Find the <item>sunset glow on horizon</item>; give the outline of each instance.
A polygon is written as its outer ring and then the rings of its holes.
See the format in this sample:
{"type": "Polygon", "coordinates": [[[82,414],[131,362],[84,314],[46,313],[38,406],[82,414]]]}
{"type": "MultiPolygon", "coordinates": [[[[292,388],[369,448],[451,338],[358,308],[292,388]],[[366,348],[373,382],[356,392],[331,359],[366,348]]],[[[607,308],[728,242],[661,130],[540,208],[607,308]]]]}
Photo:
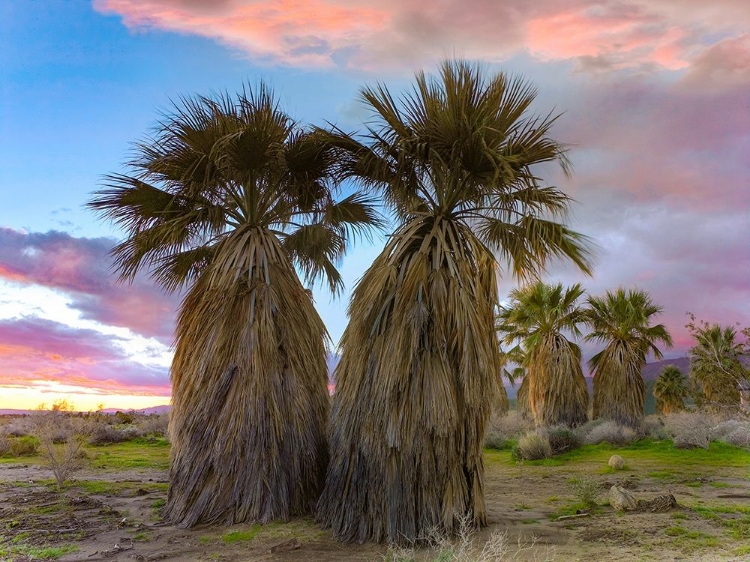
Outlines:
{"type": "MultiPolygon", "coordinates": [[[[64,398],[83,411],[105,408],[136,409],[169,404],[173,330],[181,294],[167,295],[144,274],[128,285],[118,282],[108,253],[124,234],[83,208],[105,174],[122,172],[133,142],[146,136],[170,101],[184,95],[236,90],[263,79],[274,87],[288,112],[305,123],[333,123],[347,131],[361,130],[368,117],[356,100],[359,87],[382,82],[399,92],[418,68],[432,73],[445,56],[465,57],[528,78],[539,90],[536,113],[562,112],[551,135],[571,147],[572,179],[551,168],[538,173],[576,200],[570,226],[592,238],[598,247],[594,278],[586,278],[569,266],[554,264],[547,278],[565,283],[582,282],[591,295],[621,286],[643,287],[665,308],[662,318],[676,341],[666,357],[684,356],[691,343],[685,326],[688,311],[707,321],[750,326],[750,52],[750,4],[744,0],[623,0],[610,2],[556,1],[491,3],[475,0],[427,4],[413,0],[354,1],[322,0],[227,0],[211,4],[186,0],[95,0],[90,3],[55,0],[43,3],[12,1],[0,5],[0,197],[0,409],[30,409],[64,398]]],[[[349,292],[382,248],[384,237],[354,247],[340,265],[347,290],[335,300],[321,287],[314,287],[315,302],[335,346],[345,326],[349,292]]],[[[515,285],[503,274],[501,296],[515,285]]]]}

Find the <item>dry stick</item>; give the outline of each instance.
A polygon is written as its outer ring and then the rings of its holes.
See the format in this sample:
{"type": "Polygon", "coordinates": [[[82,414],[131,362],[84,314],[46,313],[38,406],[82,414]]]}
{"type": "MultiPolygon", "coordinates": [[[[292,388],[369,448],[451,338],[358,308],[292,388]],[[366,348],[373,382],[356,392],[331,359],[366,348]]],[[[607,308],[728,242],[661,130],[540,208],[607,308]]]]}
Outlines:
{"type": "Polygon", "coordinates": [[[553,521],[559,521],[579,518],[586,517],[590,516],[590,513],[580,513],[582,514],[567,515],[558,517],[553,521]]]}

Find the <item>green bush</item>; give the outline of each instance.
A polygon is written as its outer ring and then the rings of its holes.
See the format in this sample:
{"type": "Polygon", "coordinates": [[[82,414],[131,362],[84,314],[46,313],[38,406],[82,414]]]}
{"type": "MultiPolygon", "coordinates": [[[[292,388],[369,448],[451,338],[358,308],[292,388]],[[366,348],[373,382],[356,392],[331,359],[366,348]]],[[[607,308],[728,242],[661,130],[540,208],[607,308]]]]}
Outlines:
{"type": "Polygon", "coordinates": [[[39,444],[36,438],[28,436],[12,439],[10,446],[10,451],[12,455],[16,457],[25,456],[32,456],[37,453],[39,444]]]}

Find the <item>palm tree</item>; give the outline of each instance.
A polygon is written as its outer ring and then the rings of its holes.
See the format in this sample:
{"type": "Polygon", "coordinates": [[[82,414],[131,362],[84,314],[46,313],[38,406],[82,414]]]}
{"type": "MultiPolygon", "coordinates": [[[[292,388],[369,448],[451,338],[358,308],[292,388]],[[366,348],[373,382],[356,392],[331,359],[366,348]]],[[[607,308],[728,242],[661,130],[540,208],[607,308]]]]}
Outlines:
{"type": "Polygon", "coordinates": [[[654,303],[646,291],[635,289],[626,290],[621,288],[614,292],[608,291],[604,297],[588,297],[588,320],[592,330],[585,339],[606,344],[605,349],[592,357],[589,363],[594,372],[593,417],[613,420],[621,424],[637,428],[641,425],[644,413],[645,385],[641,372],[650,351],[656,359],[661,359],[662,353],[656,345],[658,341],[670,348],[673,340],[663,324],[651,325],[652,318],[661,313],[662,308],[654,303]]]}
{"type": "Polygon", "coordinates": [[[364,143],[340,132],[336,141],[348,160],[352,175],[371,188],[380,191],[398,226],[355,289],[349,309],[349,322],[340,342],[341,360],[335,373],[337,388],[333,401],[330,429],[331,460],[318,510],[318,520],[342,541],[410,541],[438,527],[451,533],[464,516],[477,524],[485,524],[482,444],[491,407],[502,387],[498,383],[503,361],[494,331],[494,311],[498,304],[497,283],[498,256],[509,260],[516,274],[531,274],[553,257],[568,257],[588,272],[587,252],[583,238],[555,220],[565,215],[570,200],[557,188],[540,186],[531,166],[543,162],[565,162],[562,147],[547,136],[553,119],[534,119],[525,114],[536,93],[522,81],[499,74],[487,77],[480,68],[464,62],[445,62],[438,78],[417,74],[414,89],[396,101],[384,85],[363,90],[362,97],[374,116],[364,143]]]}
{"type": "Polygon", "coordinates": [[[178,314],[175,354],[171,370],[172,385],[170,485],[165,512],[167,521],[187,527],[198,523],[285,520],[294,514],[311,512],[322,486],[328,457],[325,430],[329,408],[326,360],[327,332],[294,268],[301,270],[309,282],[325,277],[334,292],[342,286],[334,262],[345,252],[347,236],[378,222],[368,199],[358,193],[337,202],[332,181],[336,155],[319,132],[306,131],[280,110],[271,91],[264,85],[233,98],[228,95],[182,99],[162,121],[151,137],[136,145],[129,175],[110,175],[88,205],[127,230],[126,239],[112,250],[123,279],[130,279],[144,269],[168,291],[186,289],[178,314]]]}
{"type": "Polygon", "coordinates": [[[536,425],[541,426],[564,424],[573,427],[587,422],[588,400],[588,390],[581,366],[581,348],[564,336],[565,331],[576,337],[582,336],[578,327],[586,321],[585,310],[576,303],[585,291],[579,283],[565,289],[561,283],[551,285],[538,281],[523,288],[512,290],[510,297],[510,305],[501,307],[498,319],[498,329],[507,344],[519,342],[524,352],[523,364],[527,373],[529,405],[536,425]]]}
{"type": "Polygon", "coordinates": [[[702,392],[701,398],[711,409],[736,408],[740,407],[740,383],[746,375],[740,359],[744,351],[744,346],[736,341],[736,330],[730,326],[723,327],[717,324],[703,323],[695,327],[691,331],[696,340],[696,345],[689,350],[690,364],[690,376],[702,392]]]}
{"type": "Polygon", "coordinates": [[[654,384],[653,393],[656,400],[656,408],[658,413],[667,414],[678,412],[684,410],[684,399],[689,395],[689,390],[685,378],[679,368],[673,365],[666,365],[662,372],[654,384]]]}
{"type": "MultiPolygon", "coordinates": [[[[513,386],[517,380],[521,380],[516,396],[516,409],[523,418],[531,419],[532,416],[529,402],[528,391],[528,379],[526,376],[527,372],[524,366],[524,353],[519,345],[516,345],[506,351],[501,351],[501,360],[504,364],[501,377],[506,377],[513,386]],[[508,362],[515,365],[510,371],[507,367],[508,362]]],[[[503,409],[501,403],[500,407],[494,407],[492,412],[499,413],[506,413],[508,406],[503,409]]]]}

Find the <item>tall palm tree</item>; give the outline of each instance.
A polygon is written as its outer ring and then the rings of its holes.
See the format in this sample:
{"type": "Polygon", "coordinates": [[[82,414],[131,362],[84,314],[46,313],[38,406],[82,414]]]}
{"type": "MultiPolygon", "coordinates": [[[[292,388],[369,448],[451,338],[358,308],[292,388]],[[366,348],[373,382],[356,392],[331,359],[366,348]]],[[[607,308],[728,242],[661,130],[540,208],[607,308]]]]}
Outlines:
{"type": "Polygon", "coordinates": [[[165,512],[168,521],[186,527],[197,523],[284,520],[295,514],[312,511],[322,486],[328,457],[325,430],[329,408],[326,360],[327,332],[294,268],[301,270],[309,282],[324,277],[335,292],[342,282],[334,264],[345,251],[348,236],[377,222],[368,198],[357,194],[337,201],[334,182],[335,154],[320,133],[304,130],[280,109],[270,89],[262,85],[233,97],[226,95],[183,99],[163,119],[151,137],[136,145],[129,174],[108,176],[105,186],[88,205],[126,229],[126,239],[113,249],[117,268],[125,280],[144,269],[168,291],[186,290],[177,321],[175,354],[171,370],[172,385],[170,486],[165,512]]]}
{"type": "Polygon", "coordinates": [[[521,80],[498,74],[487,77],[480,68],[464,62],[445,62],[438,78],[417,74],[414,89],[396,101],[384,85],[363,90],[362,97],[374,116],[363,143],[340,132],[337,145],[349,159],[350,172],[368,187],[379,190],[397,222],[396,231],[355,288],[349,309],[349,323],[340,342],[342,357],[335,374],[337,387],[333,402],[330,429],[331,460],[318,510],[319,521],[343,541],[410,541],[437,527],[451,533],[464,515],[477,524],[485,523],[482,444],[493,400],[505,390],[498,383],[503,361],[494,331],[494,314],[497,304],[497,255],[510,261],[515,274],[531,274],[553,257],[568,257],[588,272],[587,252],[583,238],[556,221],[565,215],[570,200],[557,187],[541,187],[531,167],[541,162],[565,162],[562,147],[547,136],[554,119],[534,119],[525,114],[536,93],[521,80]]]}
{"type": "Polygon", "coordinates": [[[723,327],[717,324],[708,324],[704,323],[691,330],[696,340],[696,345],[689,350],[690,364],[690,376],[699,387],[702,392],[701,398],[705,401],[710,409],[717,410],[723,408],[737,408],[740,404],[740,393],[739,386],[746,374],[740,359],[744,351],[744,346],[736,341],[737,331],[731,326],[723,327]]]}
{"type": "Polygon", "coordinates": [[[673,365],[666,365],[662,372],[654,384],[653,393],[656,400],[656,409],[658,413],[667,414],[678,412],[685,409],[684,400],[689,395],[689,391],[685,378],[679,368],[673,365]]]}
{"type": "Polygon", "coordinates": [[[657,360],[662,358],[662,353],[656,344],[660,342],[670,348],[673,340],[663,324],[651,325],[653,317],[661,313],[662,308],[654,303],[646,291],[635,289],[626,290],[621,288],[614,292],[608,291],[604,297],[588,297],[588,320],[592,330],[585,339],[606,344],[605,349],[592,357],[589,363],[594,372],[593,417],[613,420],[638,429],[644,417],[645,385],[641,372],[650,352],[657,360]]]}
{"type": "MultiPolygon", "coordinates": [[[[529,401],[528,390],[528,381],[526,368],[523,366],[525,354],[518,344],[504,351],[501,350],[501,359],[504,365],[502,373],[502,377],[507,378],[512,385],[515,385],[516,381],[521,380],[520,384],[516,394],[516,408],[520,415],[525,418],[531,419],[532,417],[529,401]],[[507,367],[509,363],[514,364],[513,368],[509,370],[507,367]]],[[[505,413],[506,409],[495,407],[492,412],[499,413],[505,413]]]]}
{"type": "Polygon", "coordinates": [[[561,283],[552,285],[539,281],[522,288],[513,290],[510,296],[510,304],[501,308],[498,317],[498,329],[507,344],[519,342],[524,352],[523,365],[526,369],[529,405],[536,425],[542,426],[562,424],[576,426],[586,422],[589,401],[588,390],[581,366],[581,348],[565,336],[566,332],[576,337],[581,337],[579,326],[586,321],[586,313],[577,300],[585,293],[580,283],[564,289],[561,283]]]}

